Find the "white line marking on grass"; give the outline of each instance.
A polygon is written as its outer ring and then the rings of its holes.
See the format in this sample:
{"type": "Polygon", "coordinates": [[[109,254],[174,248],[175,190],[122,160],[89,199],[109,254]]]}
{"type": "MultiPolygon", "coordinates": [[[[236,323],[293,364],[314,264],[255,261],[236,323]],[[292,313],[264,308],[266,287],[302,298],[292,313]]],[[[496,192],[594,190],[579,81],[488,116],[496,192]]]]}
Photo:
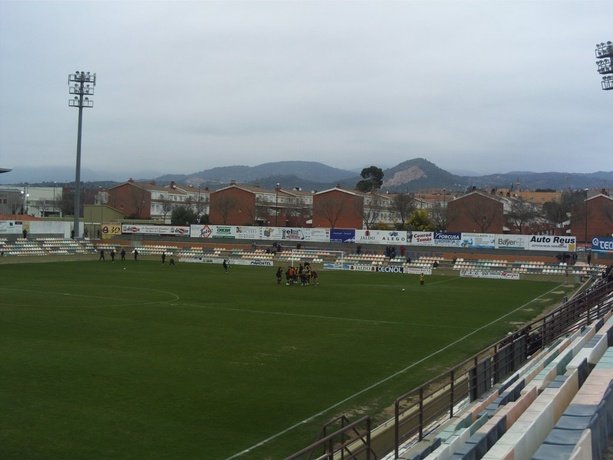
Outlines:
{"type": "Polygon", "coordinates": [[[282,312],[245,309],[207,305],[182,303],[180,306],[194,308],[212,309],[217,310],[269,315],[318,319],[345,321],[396,325],[426,327],[447,328],[458,329],[469,329],[466,327],[447,325],[412,323],[396,321],[379,320],[331,316],[282,312]]]}
{"type": "MultiPolygon", "coordinates": [[[[96,307],[111,307],[127,305],[146,305],[160,303],[166,303],[175,302],[180,300],[180,296],[172,292],[159,290],[134,287],[127,287],[129,289],[136,289],[144,291],[155,292],[168,295],[172,298],[168,299],[152,300],[140,301],[122,298],[103,296],[98,296],[87,294],[81,294],[61,292],[56,292],[47,290],[25,289],[12,288],[4,287],[0,287],[0,290],[6,290],[24,292],[28,292],[47,295],[52,294],[56,294],[64,296],[77,297],[118,301],[122,301],[123,303],[111,305],[105,305],[93,306],[96,307]]],[[[112,286],[107,287],[125,289],[126,287],[112,286]]]]}
{"type": "Polygon", "coordinates": [[[488,323],[476,329],[462,337],[402,369],[388,376],[357,392],[319,412],[245,449],[225,459],[232,460],[266,444],[306,423],[310,422],[319,417],[358,396],[402,374],[416,366],[441,353],[454,346],[480,331],[487,328],[505,318],[520,310],[556,289],[560,286],[556,286],[542,295],[532,300],[488,323]]]}

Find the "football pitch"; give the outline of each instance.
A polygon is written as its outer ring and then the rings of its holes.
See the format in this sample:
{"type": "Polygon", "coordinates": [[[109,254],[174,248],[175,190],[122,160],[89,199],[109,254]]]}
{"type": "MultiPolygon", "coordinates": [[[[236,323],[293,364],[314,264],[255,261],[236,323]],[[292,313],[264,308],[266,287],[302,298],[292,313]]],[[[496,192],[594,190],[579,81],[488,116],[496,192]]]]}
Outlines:
{"type": "Polygon", "coordinates": [[[386,418],[395,398],[478,351],[561,300],[571,287],[552,282],[467,279],[449,276],[428,276],[423,287],[413,275],[378,273],[319,271],[319,286],[277,286],[274,267],[231,266],[227,274],[220,265],[193,264],[163,265],[157,261],[127,261],[0,264],[0,459],[281,459],[310,444],[323,424],[336,415],[347,414],[353,419],[365,414],[386,418]]]}

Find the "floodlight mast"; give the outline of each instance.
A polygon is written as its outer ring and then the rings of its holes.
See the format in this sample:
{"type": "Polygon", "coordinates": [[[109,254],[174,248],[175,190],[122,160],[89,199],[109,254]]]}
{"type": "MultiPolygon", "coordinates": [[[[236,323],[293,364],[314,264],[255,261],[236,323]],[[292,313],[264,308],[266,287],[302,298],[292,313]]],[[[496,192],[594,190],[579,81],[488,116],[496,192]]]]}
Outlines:
{"type": "Polygon", "coordinates": [[[613,90],[613,44],[610,40],[605,43],[597,44],[595,50],[597,69],[600,74],[603,75],[601,84],[602,90],[613,90]]]}
{"type": "Polygon", "coordinates": [[[73,236],[78,239],[80,235],[79,228],[80,206],[80,183],[81,161],[82,118],[83,108],[93,108],[93,100],[88,97],[94,94],[94,87],[96,83],[96,75],[89,72],[77,71],[73,74],[69,74],[68,80],[69,88],[69,94],[74,95],[74,99],[69,99],[69,107],[75,107],[79,108],[78,121],[77,148],[75,180],[74,213],[73,236]]]}

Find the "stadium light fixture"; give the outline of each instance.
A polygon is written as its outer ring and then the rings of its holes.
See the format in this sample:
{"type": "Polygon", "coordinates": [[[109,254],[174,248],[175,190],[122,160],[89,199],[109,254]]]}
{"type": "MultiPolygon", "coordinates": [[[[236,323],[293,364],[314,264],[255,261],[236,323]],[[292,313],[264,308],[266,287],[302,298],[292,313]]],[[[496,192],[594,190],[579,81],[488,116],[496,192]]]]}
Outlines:
{"type": "Polygon", "coordinates": [[[74,238],[79,238],[80,196],[81,149],[82,129],[82,118],[83,108],[93,108],[93,101],[89,96],[94,96],[94,89],[96,82],[96,74],[82,71],[76,71],[75,73],[68,76],[69,94],[74,95],[73,99],[69,99],[69,107],[79,108],[78,119],[77,147],[75,181],[74,208],[74,222],[73,226],[74,238]]]}
{"type": "Polygon", "coordinates": [[[610,40],[606,43],[596,44],[595,54],[596,58],[597,71],[603,76],[601,83],[602,90],[613,90],[613,66],[613,44],[610,40]]]}

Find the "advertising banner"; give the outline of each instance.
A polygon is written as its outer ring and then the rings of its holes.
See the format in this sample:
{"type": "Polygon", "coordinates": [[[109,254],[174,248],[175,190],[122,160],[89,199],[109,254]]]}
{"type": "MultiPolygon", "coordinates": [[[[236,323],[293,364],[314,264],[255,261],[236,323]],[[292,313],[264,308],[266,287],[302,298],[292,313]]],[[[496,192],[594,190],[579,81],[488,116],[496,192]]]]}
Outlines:
{"type": "Polygon", "coordinates": [[[434,244],[434,232],[418,231],[414,231],[412,232],[408,232],[409,244],[413,245],[424,246],[430,246],[434,244]]]}
{"type": "Polygon", "coordinates": [[[10,221],[0,221],[0,234],[21,234],[23,229],[22,222],[10,221]]]}
{"type": "Polygon", "coordinates": [[[29,221],[29,227],[28,232],[32,235],[40,234],[53,235],[61,235],[67,238],[70,236],[70,231],[72,226],[72,222],[58,221],[29,221]]]}
{"type": "Polygon", "coordinates": [[[494,234],[478,233],[462,233],[461,246],[467,248],[495,248],[496,241],[496,237],[494,234]]]}
{"type": "Polygon", "coordinates": [[[329,270],[347,270],[351,269],[349,264],[344,264],[328,262],[324,262],[323,264],[323,268],[329,270]]]}
{"type": "Polygon", "coordinates": [[[115,236],[120,236],[122,233],[122,228],[121,224],[102,224],[101,229],[101,235],[103,239],[109,239],[115,236]]]}
{"type": "Polygon", "coordinates": [[[330,241],[337,243],[353,243],[355,240],[355,229],[336,229],[334,228],[330,230],[330,241]]]}
{"type": "Polygon", "coordinates": [[[596,237],[592,239],[592,245],[591,250],[596,252],[613,253],[613,238],[605,237],[596,237]]]}
{"type": "Polygon", "coordinates": [[[355,230],[355,244],[373,244],[396,245],[406,245],[408,241],[408,236],[406,231],[396,231],[374,230],[355,230]]]}
{"type": "Polygon", "coordinates": [[[189,233],[190,237],[195,238],[205,238],[203,239],[217,238],[234,239],[236,234],[234,227],[225,225],[191,225],[189,228],[189,233]]]}
{"type": "Polygon", "coordinates": [[[576,239],[574,236],[570,237],[563,236],[543,235],[531,235],[528,244],[528,249],[532,250],[551,251],[555,251],[576,252],[576,239]]]}
{"type": "Polygon", "coordinates": [[[254,226],[234,226],[234,232],[235,238],[239,239],[252,240],[256,240],[261,238],[262,227],[254,226]]]}
{"type": "Polygon", "coordinates": [[[364,264],[353,265],[353,264],[348,266],[348,270],[353,271],[364,271],[368,272],[372,271],[376,271],[376,266],[364,264]]]}
{"type": "Polygon", "coordinates": [[[417,267],[407,266],[409,267],[404,267],[404,273],[407,274],[417,274],[432,275],[432,268],[430,267],[417,267]]]}
{"type": "Polygon", "coordinates": [[[122,233],[127,234],[141,234],[162,235],[189,236],[190,227],[184,226],[173,226],[151,225],[122,224],[121,229],[122,233]]]}
{"type": "Polygon", "coordinates": [[[462,238],[462,234],[459,232],[434,232],[434,238],[433,236],[434,245],[439,246],[446,246],[457,247],[461,246],[462,238]]]}
{"type": "Polygon", "coordinates": [[[272,260],[266,260],[246,259],[230,259],[229,262],[230,265],[239,265],[256,266],[260,266],[271,267],[274,265],[272,260]]]}
{"type": "Polygon", "coordinates": [[[463,277],[479,278],[488,279],[498,279],[519,280],[520,278],[519,273],[506,271],[498,271],[478,270],[464,269],[460,271],[460,276],[463,277]]]}
{"type": "Polygon", "coordinates": [[[316,242],[330,242],[330,229],[326,228],[312,228],[311,231],[311,241],[316,242]]]}
{"type": "Polygon", "coordinates": [[[379,265],[357,264],[353,264],[348,266],[347,270],[354,271],[376,272],[385,273],[391,273],[414,274],[432,275],[432,267],[408,267],[396,265],[379,265]]]}
{"type": "Polygon", "coordinates": [[[323,228],[289,228],[285,227],[279,229],[281,233],[281,239],[286,241],[305,242],[330,242],[330,230],[323,228]]]}
{"type": "Polygon", "coordinates": [[[282,233],[283,227],[260,227],[261,233],[260,239],[274,241],[282,240],[283,235],[282,233]]]}
{"type": "Polygon", "coordinates": [[[495,249],[525,249],[528,247],[530,236],[526,235],[496,235],[495,242],[495,249]]]}

